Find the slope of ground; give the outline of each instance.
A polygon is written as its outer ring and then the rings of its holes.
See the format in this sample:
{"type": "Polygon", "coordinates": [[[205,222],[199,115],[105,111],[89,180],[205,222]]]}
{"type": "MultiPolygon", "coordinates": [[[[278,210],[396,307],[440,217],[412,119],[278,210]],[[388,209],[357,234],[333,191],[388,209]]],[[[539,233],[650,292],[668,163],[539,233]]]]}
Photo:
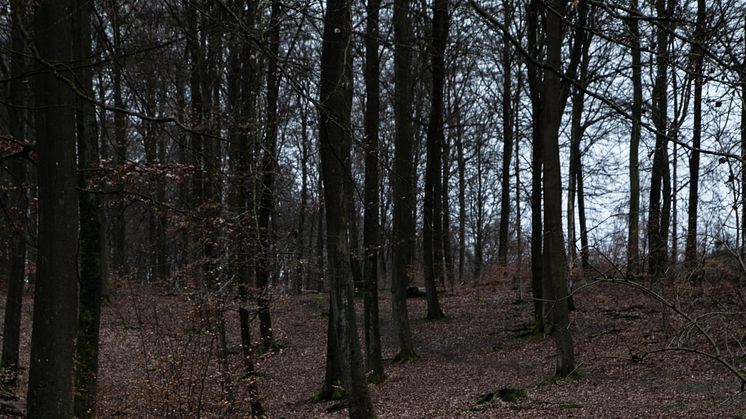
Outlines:
{"type": "MultiPolygon", "coordinates": [[[[711,353],[707,341],[675,313],[633,289],[615,284],[581,282],[575,301],[573,328],[578,369],[576,378],[552,380],[555,350],[551,337],[531,335],[527,327],[531,318],[531,304],[515,302],[516,293],[507,279],[477,286],[465,285],[440,295],[448,320],[436,322],[423,321],[426,311],[424,299],[408,300],[415,342],[422,359],[410,364],[391,364],[394,353],[389,292],[381,290],[381,318],[387,379],[383,384],[370,386],[376,412],[380,418],[620,417],[739,417],[746,414],[746,397],[737,376],[713,360],[694,353],[672,350],[644,355],[650,351],[682,344],[711,353]],[[525,396],[515,401],[496,400],[479,404],[480,396],[502,389],[525,389],[525,396]]],[[[324,371],[328,299],[325,294],[307,293],[297,296],[275,296],[272,303],[275,335],[285,347],[277,353],[257,357],[258,374],[243,375],[235,301],[206,298],[207,293],[183,290],[171,294],[150,286],[112,285],[111,302],[105,307],[101,339],[99,417],[163,418],[168,417],[249,417],[253,381],[257,383],[259,397],[270,418],[346,418],[345,409],[333,411],[339,402],[316,403],[310,400],[321,385],[324,371]],[[220,312],[226,320],[226,363],[220,363],[220,312]]],[[[743,306],[739,287],[725,284],[709,288],[697,304],[676,304],[681,311],[693,313],[720,351],[722,359],[741,372],[746,358],[740,341],[727,338],[746,332],[743,313],[733,309],[743,306]],[[718,293],[722,298],[706,297],[718,293]]],[[[21,391],[23,396],[28,362],[28,333],[24,333],[21,391]]],[[[31,303],[24,304],[24,330],[30,327],[31,303]]],[[[666,291],[676,299],[676,289],[666,291]]],[[[680,294],[682,302],[691,296],[680,294]]]]}

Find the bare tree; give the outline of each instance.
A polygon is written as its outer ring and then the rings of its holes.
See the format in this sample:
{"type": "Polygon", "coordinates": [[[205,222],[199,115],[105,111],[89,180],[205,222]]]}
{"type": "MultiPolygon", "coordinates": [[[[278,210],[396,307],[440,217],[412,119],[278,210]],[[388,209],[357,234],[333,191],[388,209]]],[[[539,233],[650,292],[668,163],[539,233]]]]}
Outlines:
{"type": "Polygon", "coordinates": [[[35,118],[38,152],[39,220],[38,254],[27,403],[28,418],[73,418],[73,360],[78,308],[77,248],[79,227],[74,108],[70,105],[74,100],[73,91],[58,74],[70,81],[75,78],[66,67],[55,67],[55,63],[72,63],[72,22],[70,1],[44,0],[39,2],[35,12],[33,48],[37,67],[45,70],[32,79],[36,111],[35,118]]]}
{"type": "Polygon", "coordinates": [[[397,346],[397,354],[394,360],[406,362],[417,357],[412,338],[406,300],[406,291],[409,281],[409,271],[412,260],[412,246],[414,234],[414,210],[412,202],[415,191],[412,181],[414,177],[412,123],[412,88],[410,84],[411,66],[411,39],[409,17],[410,0],[395,0],[394,7],[395,66],[395,100],[394,104],[396,123],[394,169],[391,175],[391,181],[393,192],[393,224],[392,307],[397,346]]]}
{"type": "Polygon", "coordinates": [[[350,117],[352,101],[351,4],[350,0],[328,0],[325,18],[321,72],[319,109],[320,141],[320,150],[326,207],[327,237],[327,248],[329,264],[330,290],[330,335],[336,337],[337,359],[331,360],[337,364],[347,395],[350,418],[369,418],[374,416],[373,410],[365,379],[362,354],[360,349],[357,329],[349,243],[350,228],[352,179],[351,174],[351,149],[352,141],[350,117]]]}

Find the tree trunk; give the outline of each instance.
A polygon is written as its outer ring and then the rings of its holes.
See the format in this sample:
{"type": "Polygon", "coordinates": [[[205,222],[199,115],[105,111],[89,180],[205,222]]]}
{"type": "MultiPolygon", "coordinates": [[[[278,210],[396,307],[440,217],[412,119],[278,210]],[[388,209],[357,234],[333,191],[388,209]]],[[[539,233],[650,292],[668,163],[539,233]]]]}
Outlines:
{"type": "MultiPolygon", "coordinates": [[[[503,267],[507,266],[508,241],[510,210],[510,177],[511,155],[513,148],[513,141],[514,131],[512,122],[513,117],[511,85],[512,81],[512,57],[508,34],[503,34],[502,61],[503,80],[502,87],[502,114],[503,148],[501,180],[501,205],[498,246],[498,263],[503,267]]],[[[510,1],[503,1],[505,20],[508,25],[513,16],[510,1]]]]}
{"type": "MultiPolygon", "coordinates": [[[[244,371],[248,374],[253,373],[254,367],[250,326],[250,314],[247,308],[249,297],[249,285],[252,274],[249,259],[251,248],[249,243],[251,226],[254,222],[254,214],[250,192],[252,179],[252,155],[251,148],[255,133],[237,126],[228,133],[231,140],[230,157],[232,175],[231,180],[232,185],[229,197],[229,205],[236,215],[236,233],[230,246],[231,260],[238,278],[239,320],[244,371]]],[[[258,71],[251,42],[241,42],[243,37],[237,36],[232,42],[228,65],[228,84],[227,101],[235,120],[252,127],[254,126],[256,113],[255,105],[258,76],[258,71]]],[[[255,29],[255,2],[242,0],[237,4],[246,9],[244,23],[246,30],[252,33],[255,29]]],[[[254,401],[252,408],[253,415],[263,410],[258,401],[254,401]]]]}
{"type": "MultiPolygon", "coordinates": [[[[15,184],[13,190],[7,194],[9,208],[15,208],[15,211],[9,213],[8,223],[11,227],[8,248],[9,269],[8,276],[8,285],[4,315],[2,356],[0,362],[2,377],[2,389],[11,392],[16,390],[19,367],[19,355],[23,293],[27,252],[26,245],[25,228],[28,221],[25,188],[23,184],[28,178],[26,162],[16,159],[9,162],[9,171],[15,184]]],[[[15,53],[10,56],[10,75],[12,79],[9,83],[8,129],[12,137],[22,141],[27,133],[25,124],[27,103],[23,80],[15,79],[25,71],[25,60],[20,52],[26,49],[21,29],[24,24],[21,20],[26,16],[26,8],[19,2],[11,2],[12,22],[11,47],[15,53]]]]}
{"type": "Polygon", "coordinates": [[[462,132],[459,103],[457,102],[455,106],[454,113],[456,116],[456,136],[457,158],[458,180],[459,224],[458,247],[459,255],[458,276],[460,284],[464,282],[465,256],[466,202],[465,198],[466,192],[466,164],[462,136],[462,132]]]}
{"type": "Polygon", "coordinates": [[[394,6],[395,70],[395,100],[394,104],[396,124],[394,168],[391,181],[393,192],[393,240],[392,249],[393,253],[392,274],[392,306],[394,329],[396,337],[397,351],[394,361],[407,361],[417,357],[412,339],[407,308],[406,291],[409,281],[409,271],[412,260],[412,247],[413,239],[409,228],[414,225],[414,209],[411,204],[411,197],[416,193],[412,181],[414,177],[413,154],[413,142],[411,125],[412,99],[410,80],[411,68],[411,41],[409,16],[410,0],[395,0],[394,6]]]}
{"type": "Polygon", "coordinates": [[[515,120],[514,127],[516,130],[516,137],[514,141],[515,145],[515,186],[516,230],[516,243],[517,253],[516,264],[518,271],[516,275],[518,279],[518,301],[522,302],[524,300],[523,295],[524,290],[522,262],[523,262],[523,240],[521,202],[520,154],[520,138],[517,136],[520,116],[519,108],[523,83],[522,73],[519,72],[518,77],[517,86],[514,97],[515,120]]]}
{"type": "MultiPolygon", "coordinates": [[[[73,360],[78,308],[77,250],[79,225],[76,160],[74,96],[69,86],[51,72],[47,71],[33,77],[38,160],[39,204],[39,222],[37,271],[34,306],[27,405],[29,418],[73,418],[73,360]]],[[[51,63],[72,63],[72,48],[71,1],[40,0],[36,9],[34,27],[34,39],[38,57],[45,67],[51,63]]],[[[74,75],[60,66],[56,74],[74,81],[74,75]]]]}
{"type": "Polygon", "coordinates": [[[301,109],[301,162],[300,160],[301,172],[300,209],[298,220],[297,255],[299,265],[297,274],[292,289],[293,293],[299,293],[302,289],[307,288],[307,265],[308,255],[306,249],[306,238],[308,235],[306,230],[308,207],[308,177],[309,149],[310,141],[308,137],[308,113],[299,96],[298,101],[298,105],[301,109]]]}
{"type": "Polygon", "coordinates": [[[425,193],[423,205],[423,255],[425,283],[427,302],[427,319],[432,320],[440,319],[445,317],[438,300],[436,283],[442,280],[443,271],[442,256],[442,187],[441,183],[442,147],[444,135],[443,128],[443,94],[445,70],[444,57],[448,31],[448,0],[435,0],[433,4],[432,53],[432,82],[430,118],[427,130],[427,156],[425,182],[425,193]]]}
{"type": "MultiPolygon", "coordinates": [[[[267,100],[266,137],[264,143],[264,153],[261,165],[261,191],[259,200],[258,239],[259,250],[257,254],[256,277],[258,291],[259,318],[260,322],[261,350],[266,351],[273,351],[277,349],[277,345],[274,341],[271,319],[269,293],[270,257],[270,250],[272,246],[270,240],[270,222],[274,205],[274,189],[275,177],[278,167],[276,155],[278,130],[277,111],[277,103],[279,91],[279,76],[277,60],[269,59],[267,75],[267,100]]],[[[279,52],[279,19],[280,7],[279,0],[273,0],[269,28],[269,52],[272,57],[277,57],[279,52]]]]}
{"type": "Polygon", "coordinates": [[[322,292],[325,290],[325,268],[324,245],[325,242],[324,237],[324,232],[325,206],[322,181],[321,177],[319,174],[318,182],[319,204],[318,209],[317,232],[317,245],[316,249],[317,271],[317,291],[322,292]]]}
{"type": "MultiPolygon", "coordinates": [[[[652,95],[653,103],[652,119],[657,132],[652,166],[648,224],[649,274],[653,280],[658,280],[663,274],[666,266],[667,246],[667,224],[665,207],[666,197],[666,190],[671,188],[666,183],[668,168],[668,142],[666,137],[667,129],[667,98],[668,42],[669,36],[667,23],[662,23],[656,32],[656,72],[652,95]],[[664,202],[660,202],[662,197],[664,202]]],[[[670,10],[666,6],[666,0],[657,0],[655,5],[657,16],[665,22],[670,10]]]]}
{"type": "MultiPolygon", "coordinates": [[[[528,66],[528,75],[532,114],[532,180],[531,203],[531,261],[532,293],[534,305],[534,327],[537,332],[543,333],[545,329],[544,314],[544,300],[542,249],[542,172],[543,152],[541,132],[543,115],[543,104],[541,97],[540,85],[543,78],[543,70],[529,61],[528,66]]],[[[528,42],[529,50],[537,55],[540,48],[537,39],[539,27],[539,4],[534,0],[529,3],[527,13],[528,42]]],[[[539,59],[536,55],[532,59],[539,59]]]]}
{"type": "MultiPolygon", "coordinates": [[[[632,127],[629,156],[630,190],[628,228],[627,261],[627,275],[636,275],[640,272],[639,259],[640,255],[639,246],[640,185],[639,164],[639,146],[641,134],[641,125],[643,98],[642,85],[642,71],[639,28],[636,15],[627,22],[630,38],[630,45],[632,60],[633,101],[632,106],[632,127]]],[[[638,13],[638,0],[631,0],[631,8],[634,13],[638,13]]]]}
{"type": "MultiPolygon", "coordinates": [[[[746,57],[741,65],[741,72],[740,76],[741,92],[741,156],[742,160],[741,181],[741,220],[742,236],[744,240],[740,250],[740,254],[742,259],[746,258],[746,57]]],[[[746,44],[746,17],[744,17],[744,44],[746,44]]]]}
{"type": "Polygon", "coordinates": [[[590,266],[589,256],[589,243],[585,203],[583,167],[581,163],[578,168],[577,179],[578,216],[580,231],[580,238],[581,246],[580,250],[581,260],[581,267],[586,268],[590,266]]]}
{"type": "Polygon", "coordinates": [[[451,158],[450,153],[450,143],[449,138],[444,137],[443,156],[442,183],[443,187],[442,194],[442,204],[443,214],[442,218],[443,232],[442,231],[445,273],[451,290],[453,290],[455,283],[455,276],[453,262],[452,233],[450,210],[449,184],[450,178],[450,162],[451,158]]]}
{"type": "Polygon", "coordinates": [[[372,418],[374,414],[365,379],[363,360],[358,340],[354,296],[354,286],[351,276],[349,237],[353,181],[351,175],[351,149],[352,141],[350,120],[353,93],[351,51],[350,45],[352,28],[351,15],[351,2],[347,0],[328,0],[325,18],[321,65],[319,124],[320,152],[325,197],[327,229],[327,250],[329,262],[331,308],[330,313],[337,342],[339,368],[347,394],[349,414],[351,418],[372,418]]]}
{"type": "MultiPolygon", "coordinates": [[[[693,53],[694,90],[692,147],[689,164],[689,183],[687,233],[685,248],[685,264],[688,270],[692,271],[697,265],[697,228],[700,152],[702,128],[702,112],[703,74],[704,52],[701,44],[704,40],[704,36],[706,13],[706,4],[704,0],[697,0],[697,20],[692,47],[693,53]]],[[[744,113],[742,107],[742,124],[744,113]]]]}
{"type": "MultiPolygon", "coordinates": [[[[125,216],[126,204],[118,202],[112,208],[113,214],[111,239],[113,246],[113,253],[112,257],[115,272],[122,273],[126,264],[126,221],[125,216]]],[[[128,143],[127,134],[126,115],[121,112],[114,112],[114,160],[121,171],[127,160],[128,143]]],[[[118,109],[124,109],[124,94],[122,86],[123,77],[122,72],[123,64],[115,59],[112,66],[112,92],[114,100],[114,106],[118,109]]],[[[113,48],[114,57],[120,57],[122,47],[119,9],[117,4],[113,4],[110,18],[112,22],[112,30],[114,42],[113,48]]],[[[123,200],[125,195],[119,194],[115,199],[123,200]]]]}
{"type": "Polygon", "coordinates": [[[568,191],[567,208],[568,259],[568,270],[571,275],[574,268],[577,254],[576,249],[575,216],[575,204],[577,189],[578,173],[580,169],[581,160],[580,153],[580,147],[583,133],[582,124],[582,116],[584,105],[584,95],[582,91],[576,90],[572,95],[570,154],[568,191]]]}
{"type": "Polygon", "coordinates": [[[365,75],[366,90],[365,137],[365,168],[363,244],[365,251],[364,269],[365,279],[364,314],[367,370],[371,372],[370,380],[375,383],[381,382],[384,377],[381,349],[378,298],[379,210],[379,149],[380,109],[379,76],[380,72],[379,53],[379,22],[380,0],[369,0],[367,4],[366,60],[365,75]]]}
{"type": "MultiPolygon", "coordinates": [[[[562,192],[558,137],[564,104],[559,94],[561,88],[560,77],[552,71],[545,71],[542,96],[544,104],[542,123],[543,156],[544,176],[543,181],[545,210],[544,215],[544,257],[547,261],[552,307],[553,333],[558,352],[556,368],[557,377],[566,377],[575,370],[575,364],[568,306],[566,300],[568,296],[564,262],[564,248],[562,228],[562,192]]],[[[547,56],[546,61],[547,66],[557,70],[561,69],[562,56],[562,22],[564,5],[562,1],[557,0],[547,3],[553,10],[546,13],[547,56]]]]}
{"type": "MultiPolygon", "coordinates": [[[[99,343],[99,333],[101,314],[101,300],[103,284],[102,253],[102,232],[100,203],[96,194],[87,191],[93,187],[93,172],[99,165],[99,148],[94,104],[82,98],[76,98],[76,119],[78,155],[78,182],[82,191],[79,196],[80,228],[79,255],[79,304],[75,367],[75,417],[80,418],[94,418],[96,410],[96,386],[98,371],[99,343]]],[[[77,88],[88,97],[93,97],[93,76],[90,65],[91,60],[91,16],[93,12],[92,4],[84,0],[74,0],[72,19],[73,29],[73,47],[76,61],[83,64],[76,71],[77,88]]]]}

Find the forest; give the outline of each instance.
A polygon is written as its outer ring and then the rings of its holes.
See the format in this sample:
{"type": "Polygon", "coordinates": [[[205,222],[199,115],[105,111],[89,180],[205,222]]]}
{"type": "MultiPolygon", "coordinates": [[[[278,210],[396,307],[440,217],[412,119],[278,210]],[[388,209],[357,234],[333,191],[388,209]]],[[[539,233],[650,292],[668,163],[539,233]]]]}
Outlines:
{"type": "Polygon", "coordinates": [[[0,417],[57,418],[245,418],[746,417],[746,27],[746,0],[0,0],[0,287],[1,291],[0,417]]]}

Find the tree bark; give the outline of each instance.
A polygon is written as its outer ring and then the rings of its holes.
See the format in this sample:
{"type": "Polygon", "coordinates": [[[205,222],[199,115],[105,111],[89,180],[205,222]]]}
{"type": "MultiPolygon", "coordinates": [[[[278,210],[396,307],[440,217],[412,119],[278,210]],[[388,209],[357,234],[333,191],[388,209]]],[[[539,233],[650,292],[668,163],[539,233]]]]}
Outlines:
{"type": "MultiPolygon", "coordinates": [[[[112,92],[114,100],[114,106],[119,109],[124,108],[124,100],[122,67],[123,63],[119,61],[122,49],[120,13],[117,4],[113,4],[110,18],[112,23],[113,51],[115,59],[112,66],[112,92]]],[[[127,262],[126,247],[126,221],[125,216],[126,204],[118,202],[113,207],[111,240],[113,245],[113,253],[112,257],[115,272],[122,273],[127,262]]],[[[121,171],[127,161],[128,146],[126,116],[120,112],[115,112],[113,116],[114,120],[114,161],[121,171]]],[[[123,194],[118,194],[115,199],[123,200],[123,194]]]]}
{"type": "Polygon", "coordinates": [[[460,109],[458,101],[455,105],[454,114],[456,117],[456,138],[457,158],[458,180],[458,194],[459,214],[458,218],[459,222],[458,247],[459,256],[458,277],[460,283],[464,283],[465,255],[466,203],[466,163],[462,138],[462,133],[460,109]]]}
{"type": "MultiPolygon", "coordinates": [[[[534,327],[537,332],[543,333],[545,329],[544,306],[544,297],[542,251],[542,176],[543,150],[541,134],[543,115],[543,104],[541,97],[540,83],[543,78],[543,70],[531,62],[528,62],[528,76],[532,113],[532,180],[531,203],[531,263],[532,293],[534,305],[534,327]]],[[[534,54],[533,59],[538,60],[538,53],[540,49],[537,38],[539,29],[539,4],[534,0],[528,4],[527,15],[528,43],[529,51],[534,54]]]]}
{"type": "Polygon", "coordinates": [[[320,152],[326,207],[327,235],[327,250],[329,262],[330,292],[332,328],[336,334],[339,368],[347,395],[349,414],[351,418],[372,418],[374,413],[365,379],[362,355],[360,349],[357,329],[354,296],[354,286],[351,276],[349,237],[350,231],[351,200],[353,184],[351,173],[351,151],[352,139],[350,122],[353,90],[351,46],[351,2],[347,0],[328,0],[325,18],[321,65],[319,124],[320,152]]]}
{"type": "Polygon", "coordinates": [[[692,270],[696,267],[697,255],[697,225],[698,205],[700,152],[702,128],[702,112],[703,74],[704,52],[701,44],[704,40],[705,22],[707,10],[705,0],[697,0],[697,18],[694,36],[693,50],[694,96],[692,147],[689,163],[689,183],[687,233],[685,248],[685,264],[688,270],[692,270]]]}
{"type": "MultiPolygon", "coordinates": [[[[7,194],[9,207],[16,210],[9,213],[10,237],[8,248],[9,269],[8,274],[8,285],[4,315],[2,356],[0,362],[2,377],[2,389],[11,392],[16,390],[19,367],[19,354],[22,313],[23,289],[25,278],[26,258],[27,254],[25,228],[28,221],[27,212],[27,200],[23,184],[28,177],[26,162],[18,159],[9,162],[9,172],[15,184],[14,189],[7,194]]],[[[25,115],[26,104],[23,79],[15,79],[25,71],[26,63],[20,52],[26,50],[25,44],[21,30],[26,9],[21,2],[11,2],[12,21],[11,48],[15,53],[10,56],[10,69],[8,121],[10,135],[19,140],[24,139],[26,134],[25,115]]]]}
{"type": "MultiPolygon", "coordinates": [[[[553,334],[558,352],[556,368],[557,377],[566,377],[575,370],[575,364],[568,306],[567,301],[568,294],[564,263],[564,247],[562,227],[562,192],[558,137],[564,104],[561,97],[561,82],[558,74],[553,71],[545,71],[542,96],[544,104],[542,123],[543,156],[544,176],[543,181],[545,210],[544,215],[544,257],[547,261],[552,307],[553,334]]],[[[564,14],[564,3],[560,0],[547,2],[551,10],[546,11],[546,23],[547,49],[546,66],[560,72],[562,59],[562,18],[564,14]]]]}
{"type": "Polygon", "coordinates": [[[443,282],[442,237],[442,180],[441,176],[443,133],[443,96],[445,69],[444,57],[448,31],[448,0],[435,0],[433,4],[432,51],[432,83],[430,118],[427,130],[427,156],[425,182],[425,194],[423,204],[423,255],[425,283],[427,304],[427,319],[432,320],[440,319],[445,317],[438,300],[436,282],[443,282]]]}
{"type": "MultiPolygon", "coordinates": [[[[510,171],[514,132],[513,126],[512,91],[512,57],[508,33],[503,35],[503,42],[501,56],[501,64],[503,73],[502,94],[502,116],[503,148],[501,182],[501,206],[498,243],[498,263],[503,267],[507,266],[508,241],[510,210],[510,171]]],[[[508,25],[513,16],[511,8],[511,2],[503,0],[505,20],[508,25]]]]}
{"type": "Polygon", "coordinates": [[[363,244],[365,251],[364,271],[365,277],[364,316],[367,368],[371,375],[370,381],[380,383],[384,377],[381,349],[378,297],[379,212],[380,208],[379,195],[379,163],[380,99],[379,24],[380,0],[368,0],[366,9],[367,15],[365,80],[366,87],[365,140],[365,168],[363,244]]]}
{"type": "Polygon", "coordinates": [[[34,44],[38,67],[46,70],[32,79],[35,102],[35,117],[37,140],[39,195],[38,199],[39,213],[38,253],[27,402],[29,418],[73,418],[73,360],[78,308],[77,251],[79,224],[76,160],[74,96],[72,90],[59,76],[74,81],[74,76],[65,66],[50,68],[51,63],[72,63],[72,42],[71,1],[40,0],[36,9],[34,27],[34,44]]]}
{"type": "Polygon", "coordinates": [[[443,159],[442,182],[443,187],[442,196],[442,220],[443,230],[442,235],[443,239],[443,249],[445,273],[451,290],[453,290],[455,283],[455,276],[453,262],[452,230],[451,225],[449,188],[450,176],[450,163],[451,159],[450,142],[448,137],[444,137],[443,150],[443,159]]]}
{"type": "Polygon", "coordinates": [[[652,118],[656,131],[656,138],[651,176],[651,185],[649,203],[648,230],[649,274],[653,280],[658,280],[663,274],[666,266],[668,219],[666,212],[666,202],[670,203],[670,185],[668,181],[668,142],[666,137],[667,129],[667,86],[669,25],[665,23],[672,9],[666,5],[666,0],[657,0],[655,6],[657,15],[663,22],[656,32],[656,71],[652,97],[653,99],[652,118]]]}
{"type": "Polygon", "coordinates": [[[270,310],[269,290],[270,260],[270,250],[272,246],[270,242],[270,223],[274,205],[275,185],[275,175],[279,168],[276,155],[278,130],[277,111],[277,103],[279,91],[279,75],[277,61],[279,50],[279,19],[280,7],[279,0],[273,0],[269,25],[269,54],[274,58],[269,60],[267,75],[267,102],[266,135],[264,143],[264,153],[261,165],[261,189],[259,201],[258,238],[259,249],[257,254],[256,277],[258,292],[258,297],[261,344],[262,351],[273,351],[277,349],[277,345],[274,341],[270,310]]]}
{"type": "Polygon", "coordinates": [[[406,361],[417,357],[412,339],[407,308],[406,289],[409,283],[409,271],[413,256],[412,251],[413,236],[410,232],[414,222],[414,210],[410,197],[416,194],[412,182],[414,176],[413,153],[413,142],[411,125],[412,111],[412,89],[410,84],[411,64],[411,39],[408,13],[410,6],[410,0],[395,0],[393,13],[395,46],[394,56],[395,64],[395,99],[394,104],[396,124],[394,168],[391,181],[393,192],[393,215],[392,310],[397,349],[396,361],[406,361]]]}
{"type": "MultiPolygon", "coordinates": [[[[95,418],[96,408],[99,344],[99,333],[101,314],[101,301],[103,284],[102,253],[102,232],[100,203],[97,194],[88,191],[93,187],[93,172],[99,165],[99,150],[97,129],[94,105],[82,98],[76,98],[76,119],[78,155],[78,181],[81,191],[79,198],[80,226],[79,257],[79,302],[75,368],[75,417],[80,418],[95,418]]],[[[74,0],[72,18],[74,55],[77,62],[82,64],[78,68],[75,75],[79,90],[89,97],[93,97],[93,76],[90,65],[91,61],[91,17],[94,10],[90,2],[83,0],[74,0]]]]}
{"type": "MultiPolygon", "coordinates": [[[[640,43],[640,36],[637,16],[633,16],[627,23],[630,36],[630,51],[632,59],[632,76],[633,92],[632,115],[632,127],[629,154],[630,192],[629,205],[627,258],[627,275],[637,275],[640,271],[639,256],[640,258],[639,243],[640,187],[639,160],[639,146],[641,134],[641,125],[643,98],[642,85],[642,71],[640,43]]],[[[638,12],[638,0],[631,0],[631,8],[634,14],[638,12]]]]}
{"type": "MultiPolygon", "coordinates": [[[[741,181],[741,223],[742,233],[741,235],[743,239],[740,254],[742,259],[746,258],[746,57],[741,65],[740,83],[741,91],[741,156],[742,160],[741,181]]],[[[744,16],[744,43],[746,46],[746,16],[744,16]]]]}

